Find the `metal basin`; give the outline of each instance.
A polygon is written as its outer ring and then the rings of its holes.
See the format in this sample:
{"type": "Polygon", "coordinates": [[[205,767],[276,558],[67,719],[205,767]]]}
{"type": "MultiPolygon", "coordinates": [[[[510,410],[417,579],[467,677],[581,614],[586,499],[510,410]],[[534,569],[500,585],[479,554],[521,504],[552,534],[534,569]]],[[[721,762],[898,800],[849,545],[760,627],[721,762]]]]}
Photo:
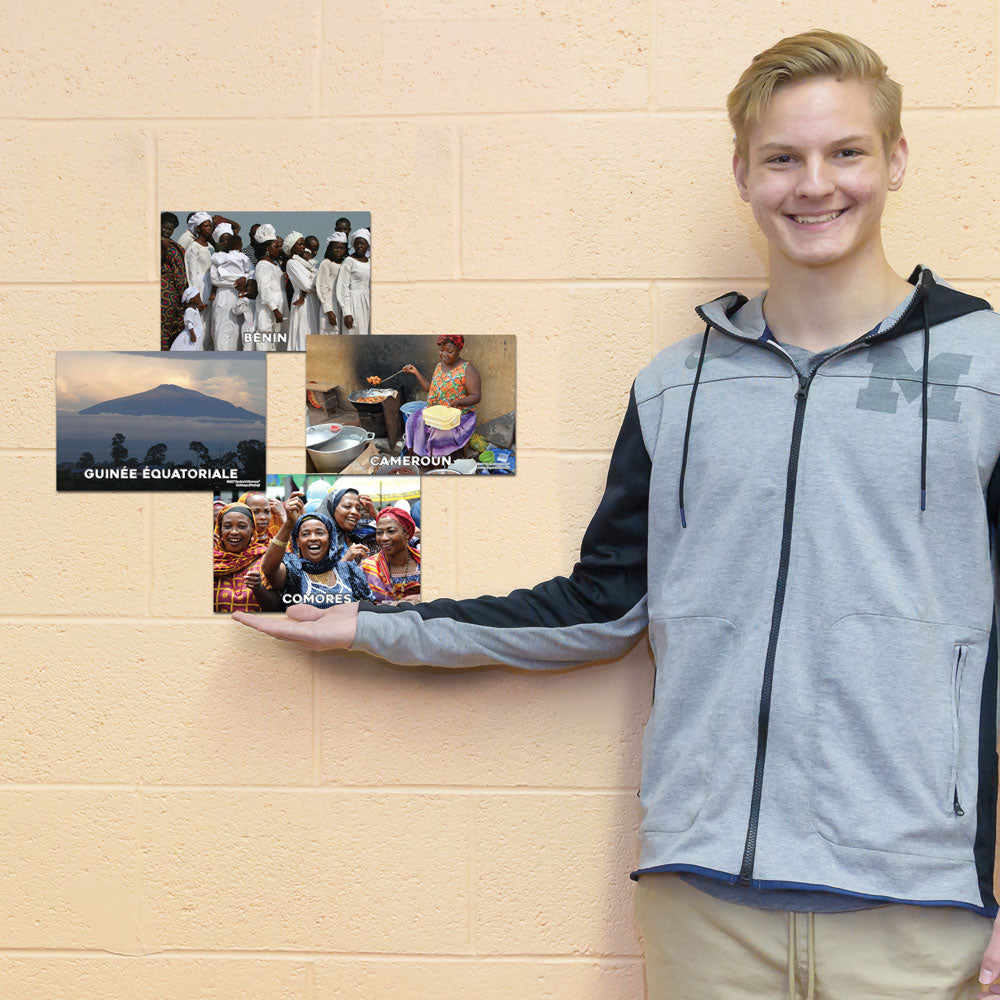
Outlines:
{"type": "Polygon", "coordinates": [[[317,471],[323,473],[339,473],[358,457],[375,437],[374,433],[359,427],[345,426],[335,431],[329,424],[307,428],[306,440],[307,452],[317,471]]]}

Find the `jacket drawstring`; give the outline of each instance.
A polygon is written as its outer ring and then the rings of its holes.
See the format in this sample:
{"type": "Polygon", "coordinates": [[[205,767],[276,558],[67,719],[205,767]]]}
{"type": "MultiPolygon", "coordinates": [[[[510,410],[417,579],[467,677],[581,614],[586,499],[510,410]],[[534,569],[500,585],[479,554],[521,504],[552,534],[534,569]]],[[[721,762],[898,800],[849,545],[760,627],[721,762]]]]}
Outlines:
{"type": "Polygon", "coordinates": [[[705,330],[700,350],[698,363],[690,395],[683,446],[678,495],[681,521],[682,528],[686,528],[686,522],[684,502],[684,486],[691,428],[695,398],[703,366],[710,330],[710,325],[706,324],[705,330]]]}
{"type": "Polygon", "coordinates": [[[922,381],[922,431],[921,454],[920,509],[923,513],[926,509],[926,476],[927,454],[928,416],[929,345],[930,334],[926,296],[921,301],[923,324],[923,358],[922,381]]]}

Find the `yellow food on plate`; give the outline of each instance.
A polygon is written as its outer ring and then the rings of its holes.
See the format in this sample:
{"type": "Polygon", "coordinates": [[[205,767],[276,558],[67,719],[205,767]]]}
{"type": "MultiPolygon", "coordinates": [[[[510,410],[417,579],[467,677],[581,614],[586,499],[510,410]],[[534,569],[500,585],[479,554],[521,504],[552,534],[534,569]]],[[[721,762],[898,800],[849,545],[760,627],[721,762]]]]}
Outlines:
{"type": "Polygon", "coordinates": [[[436,429],[447,430],[454,428],[459,424],[461,417],[461,411],[456,408],[438,405],[426,407],[421,411],[425,424],[436,429]]]}

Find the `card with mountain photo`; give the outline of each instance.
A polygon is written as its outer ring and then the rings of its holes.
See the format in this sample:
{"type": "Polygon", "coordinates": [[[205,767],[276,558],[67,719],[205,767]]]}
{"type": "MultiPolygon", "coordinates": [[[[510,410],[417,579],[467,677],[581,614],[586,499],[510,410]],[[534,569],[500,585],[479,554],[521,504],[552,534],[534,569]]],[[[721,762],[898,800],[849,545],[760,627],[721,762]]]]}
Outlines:
{"type": "Polygon", "coordinates": [[[115,491],[170,491],[233,487],[253,490],[264,485],[266,428],[266,371],[264,355],[223,352],[207,354],[164,354],[157,352],[90,351],[56,353],[56,453],[58,490],[115,491]]]}

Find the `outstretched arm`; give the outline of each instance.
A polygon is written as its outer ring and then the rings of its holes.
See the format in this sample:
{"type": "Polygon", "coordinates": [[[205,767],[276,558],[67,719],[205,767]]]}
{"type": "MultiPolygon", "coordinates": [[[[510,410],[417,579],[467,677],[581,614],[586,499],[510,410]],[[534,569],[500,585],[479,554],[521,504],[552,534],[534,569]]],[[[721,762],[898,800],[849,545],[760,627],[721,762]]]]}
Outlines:
{"type": "Polygon", "coordinates": [[[233,617],[273,636],[298,642],[312,649],[352,648],[400,664],[429,664],[454,667],[507,664],[529,669],[559,669],[620,655],[633,645],[648,624],[646,610],[648,497],[651,462],[643,439],[633,393],[613,454],[604,495],[584,537],[580,559],[569,576],[555,578],[530,589],[517,590],[506,597],[485,597],[460,601],[445,599],[413,605],[347,605],[303,615],[306,609],[290,609],[285,619],[250,620],[239,613],[233,617]]]}

